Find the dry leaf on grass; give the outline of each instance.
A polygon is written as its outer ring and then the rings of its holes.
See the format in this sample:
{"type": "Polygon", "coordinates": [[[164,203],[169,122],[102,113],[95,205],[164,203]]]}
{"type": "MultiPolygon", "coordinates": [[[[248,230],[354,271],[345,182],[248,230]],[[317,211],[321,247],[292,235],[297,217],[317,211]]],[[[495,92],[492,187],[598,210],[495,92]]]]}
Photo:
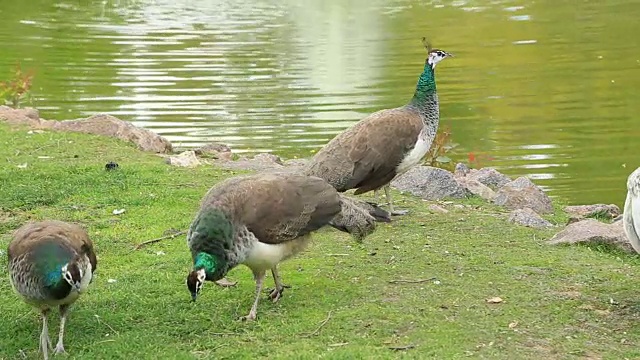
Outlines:
{"type": "Polygon", "coordinates": [[[499,297],[494,297],[486,299],[486,302],[491,304],[495,304],[502,303],[503,301],[503,299],[499,297]]]}

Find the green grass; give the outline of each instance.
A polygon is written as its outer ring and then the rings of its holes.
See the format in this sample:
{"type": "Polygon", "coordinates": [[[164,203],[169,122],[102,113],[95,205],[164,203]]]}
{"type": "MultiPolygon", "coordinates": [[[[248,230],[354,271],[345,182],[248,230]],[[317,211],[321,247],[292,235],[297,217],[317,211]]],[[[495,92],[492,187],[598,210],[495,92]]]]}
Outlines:
{"type": "MultiPolygon", "coordinates": [[[[99,253],[97,276],[88,293],[75,304],[67,326],[66,347],[72,359],[252,359],[261,357],[302,359],[421,358],[446,359],[474,358],[483,359],[609,359],[638,358],[640,341],[637,269],[639,258],[599,246],[555,247],[544,244],[555,230],[534,230],[509,224],[505,211],[474,198],[448,206],[449,214],[430,213],[423,201],[395,193],[398,204],[412,213],[382,226],[360,246],[348,236],[332,229],[319,230],[309,251],[281,265],[284,282],[292,286],[277,305],[262,299],[256,323],[246,323],[235,320],[248,312],[253,299],[254,284],[248,268],[239,267],[231,271],[228,278],[239,281],[237,288],[223,289],[208,283],[194,305],[183,282],[190,267],[190,256],[183,236],[131,251],[134,245],[171,229],[186,230],[207,188],[235,173],[205,166],[194,169],[169,168],[159,156],[141,153],[128,144],[111,139],[85,135],[52,132],[33,134],[0,125],[0,249],[5,251],[12,231],[29,219],[55,218],[86,225],[99,253]],[[108,172],[103,169],[107,161],[119,162],[120,170],[108,172]],[[396,279],[433,279],[420,283],[389,283],[396,279]],[[395,352],[388,347],[414,345],[413,349],[395,352]],[[498,296],[505,300],[499,304],[488,304],[486,299],[498,296]],[[113,209],[126,209],[125,214],[112,215],[113,209]]],[[[20,301],[10,288],[4,252],[0,259],[0,359],[37,358],[40,323],[37,313],[20,301]]],[[[55,343],[58,321],[53,315],[49,331],[55,343]]],[[[549,219],[562,224],[566,219],[560,214],[549,219]]]]}

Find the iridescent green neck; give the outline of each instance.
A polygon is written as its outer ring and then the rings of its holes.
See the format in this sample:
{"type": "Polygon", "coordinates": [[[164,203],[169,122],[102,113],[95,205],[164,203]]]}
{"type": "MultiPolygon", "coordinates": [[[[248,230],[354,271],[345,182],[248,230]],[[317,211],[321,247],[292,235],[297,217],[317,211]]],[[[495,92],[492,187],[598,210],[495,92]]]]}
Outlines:
{"type": "Polygon", "coordinates": [[[436,92],[436,86],[434,70],[428,63],[425,63],[424,69],[418,81],[416,89],[413,97],[410,103],[414,105],[421,105],[425,103],[430,95],[436,92]]]}
{"type": "Polygon", "coordinates": [[[194,260],[194,271],[202,268],[206,271],[207,277],[213,276],[216,271],[217,262],[214,256],[210,254],[203,252],[199,252],[196,256],[194,260]]]}

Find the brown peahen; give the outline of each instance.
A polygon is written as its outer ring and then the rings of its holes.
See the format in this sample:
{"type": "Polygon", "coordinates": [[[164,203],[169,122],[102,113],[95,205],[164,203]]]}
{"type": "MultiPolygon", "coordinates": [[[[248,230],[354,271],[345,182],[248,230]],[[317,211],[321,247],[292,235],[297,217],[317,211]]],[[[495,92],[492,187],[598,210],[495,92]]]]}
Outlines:
{"type": "Polygon", "coordinates": [[[375,228],[375,220],[369,213],[353,203],[350,199],[342,197],[332,186],[322,179],[294,173],[260,173],[253,175],[236,177],[223,181],[209,190],[202,201],[200,209],[190,227],[187,238],[193,261],[193,269],[187,277],[186,283],[194,302],[205,281],[220,281],[229,270],[240,264],[244,264],[252,270],[256,284],[256,297],[250,312],[242,319],[251,320],[256,319],[258,302],[267,270],[271,270],[275,285],[269,296],[274,303],[281,298],[284,287],[278,272],[277,265],[304,250],[310,240],[310,234],[327,224],[362,239],[375,228]]]}
{"type": "Polygon", "coordinates": [[[55,353],[65,353],[63,342],[66,321],[70,307],[87,288],[97,267],[97,260],[92,243],[84,229],[77,225],[55,220],[28,223],[16,230],[8,248],[8,260],[11,285],[24,301],[40,310],[43,324],[40,340],[40,346],[44,359],[48,359],[48,354],[51,344],[48,333],[47,318],[50,309],[58,306],[61,318],[59,335],[55,353]]]}
{"type": "Polygon", "coordinates": [[[442,60],[453,55],[445,51],[432,48],[423,37],[423,42],[428,51],[428,56],[422,73],[418,80],[414,96],[408,104],[398,108],[382,110],[369,115],[335,137],[319,151],[311,160],[305,171],[307,175],[320,177],[326,180],[340,192],[356,188],[355,195],[374,190],[377,201],[379,188],[384,188],[390,212],[394,215],[406,214],[405,210],[394,210],[388,184],[397,176],[402,174],[420,162],[429,149],[436,135],[439,123],[439,104],[435,79],[435,67],[442,60]]]}

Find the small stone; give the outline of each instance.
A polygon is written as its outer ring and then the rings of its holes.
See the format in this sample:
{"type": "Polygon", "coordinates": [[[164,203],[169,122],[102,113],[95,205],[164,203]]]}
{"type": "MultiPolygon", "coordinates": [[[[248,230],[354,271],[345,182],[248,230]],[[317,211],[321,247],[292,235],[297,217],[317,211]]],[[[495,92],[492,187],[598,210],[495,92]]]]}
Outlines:
{"type": "Polygon", "coordinates": [[[470,169],[466,164],[462,163],[457,163],[455,167],[454,174],[454,176],[458,176],[463,177],[467,175],[471,170],[470,169]]]}
{"type": "Polygon", "coordinates": [[[194,153],[198,156],[205,157],[210,157],[218,160],[222,156],[226,157],[228,153],[231,154],[231,148],[224,144],[215,143],[211,143],[194,149],[194,153]]]}
{"type": "Polygon", "coordinates": [[[529,208],[539,214],[545,214],[554,212],[551,200],[545,192],[530,181],[527,177],[519,177],[519,178],[503,186],[498,192],[494,200],[495,204],[500,205],[512,210],[519,209],[529,208]]]}
{"type": "Polygon", "coordinates": [[[550,227],[554,225],[541,217],[535,212],[529,208],[525,208],[523,209],[518,209],[514,210],[510,213],[508,221],[514,223],[524,226],[528,227],[537,228],[550,227]]]}
{"type": "Polygon", "coordinates": [[[569,215],[573,218],[581,219],[585,218],[594,217],[599,217],[607,219],[611,219],[615,218],[621,214],[620,209],[617,205],[613,204],[593,204],[591,205],[584,205],[566,206],[563,210],[569,215]]]}
{"type": "Polygon", "coordinates": [[[472,169],[469,172],[466,176],[468,179],[475,180],[494,190],[499,189],[511,181],[509,177],[501,173],[494,168],[490,167],[486,167],[478,170],[472,169]]]}
{"type": "Polygon", "coordinates": [[[561,244],[592,243],[601,243],[610,244],[627,252],[636,253],[626,236],[623,229],[623,222],[617,222],[612,224],[608,224],[592,219],[586,219],[571,224],[567,226],[561,231],[554,235],[547,243],[554,245],[561,244]]]}
{"type": "Polygon", "coordinates": [[[196,156],[194,151],[186,151],[174,156],[170,156],[166,158],[166,161],[169,165],[181,167],[195,167],[201,164],[196,156]]]}
{"type": "Polygon", "coordinates": [[[463,187],[469,191],[469,192],[486,200],[491,201],[496,198],[496,193],[490,188],[477,180],[471,178],[463,177],[461,178],[456,178],[456,181],[463,187]]]}
{"type": "Polygon", "coordinates": [[[453,174],[443,169],[427,166],[416,166],[391,182],[391,186],[401,191],[406,191],[425,200],[440,200],[446,198],[464,198],[471,194],[459,184],[454,178],[453,174]]]}
{"type": "Polygon", "coordinates": [[[438,213],[443,213],[445,214],[449,212],[448,210],[440,206],[435,204],[432,204],[428,206],[428,210],[438,213]]]}

